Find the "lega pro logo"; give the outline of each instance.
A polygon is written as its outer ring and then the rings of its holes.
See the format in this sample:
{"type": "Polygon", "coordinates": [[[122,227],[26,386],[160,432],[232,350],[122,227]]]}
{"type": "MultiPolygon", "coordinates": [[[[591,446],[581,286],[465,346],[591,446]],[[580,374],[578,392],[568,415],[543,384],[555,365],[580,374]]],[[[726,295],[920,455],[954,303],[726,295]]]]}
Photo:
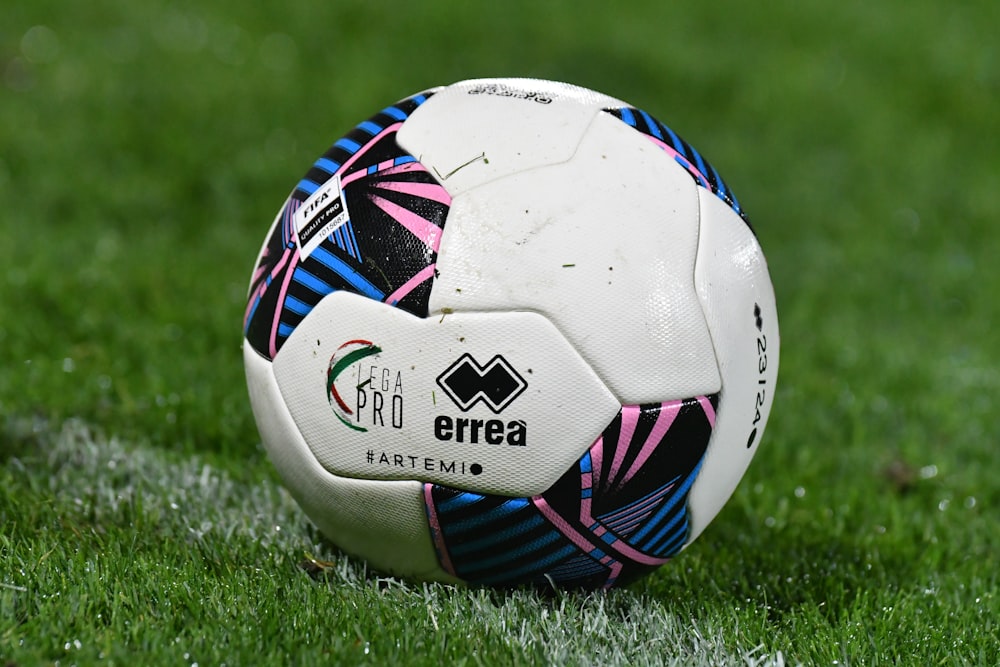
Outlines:
{"type": "MultiPolygon", "coordinates": [[[[498,416],[519,396],[527,389],[527,382],[504,357],[498,354],[482,365],[471,355],[466,352],[437,378],[437,383],[462,412],[468,412],[480,402],[498,416]]],[[[494,444],[525,445],[526,425],[523,420],[479,419],[438,415],[434,423],[434,435],[439,440],[460,442],[494,444]]]]}
{"type": "Polygon", "coordinates": [[[327,397],[336,417],[346,426],[355,431],[366,432],[370,426],[401,429],[403,425],[402,375],[400,371],[381,366],[369,358],[380,354],[383,349],[371,341],[358,339],[348,341],[340,345],[330,359],[327,370],[326,387],[327,397]]]}

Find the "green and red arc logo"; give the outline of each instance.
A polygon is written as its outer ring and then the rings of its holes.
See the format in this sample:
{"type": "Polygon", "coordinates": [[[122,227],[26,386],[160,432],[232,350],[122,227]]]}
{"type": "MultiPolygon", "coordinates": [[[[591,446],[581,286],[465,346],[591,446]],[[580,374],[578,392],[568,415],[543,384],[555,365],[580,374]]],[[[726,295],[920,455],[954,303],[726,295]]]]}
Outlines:
{"type": "Polygon", "coordinates": [[[334,413],[343,424],[356,431],[366,432],[368,429],[353,422],[350,417],[354,415],[354,411],[350,408],[337,389],[336,380],[347,369],[364,358],[382,353],[382,348],[370,341],[358,339],[348,341],[339,346],[330,359],[327,372],[327,391],[328,401],[334,408],[334,413]]]}

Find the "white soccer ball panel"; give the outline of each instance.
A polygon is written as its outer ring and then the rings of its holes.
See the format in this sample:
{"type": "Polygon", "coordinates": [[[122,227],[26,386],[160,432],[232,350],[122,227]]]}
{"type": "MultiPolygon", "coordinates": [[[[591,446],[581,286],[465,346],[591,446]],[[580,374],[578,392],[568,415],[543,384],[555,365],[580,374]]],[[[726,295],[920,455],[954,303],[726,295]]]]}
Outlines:
{"type": "Polygon", "coordinates": [[[695,280],[715,349],[722,380],[722,388],[716,423],[699,476],[693,485],[688,499],[691,517],[691,527],[688,543],[694,540],[717,514],[735,490],[755,453],[771,409],[777,376],[780,341],[774,293],[761,247],[749,227],[718,197],[703,191],[701,209],[701,232],[695,280]]]}
{"type": "Polygon", "coordinates": [[[429,534],[421,482],[415,481],[374,481],[341,477],[330,473],[319,464],[288,409],[272,370],[272,364],[244,344],[243,353],[251,405],[268,454],[287,488],[312,521],[329,537],[348,552],[368,560],[375,568],[396,574],[440,581],[456,581],[440,568],[429,534]]]}
{"type": "Polygon", "coordinates": [[[442,238],[436,279],[429,304],[430,312],[527,310],[539,312],[551,320],[623,404],[638,404],[718,392],[721,385],[712,342],[693,282],[699,230],[698,191],[689,174],[653,143],[611,115],[599,114],[585,134],[573,158],[562,164],[534,169],[492,181],[455,196],[442,238]]]}
{"type": "Polygon", "coordinates": [[[339,291],[326,296],[292,334],[273,361],[274,377],[296,426],[321,466],[336,475],[362,479],[417,479],[474,491],[516,496],[538,495],[554,483],[590,446],[621,407],[616,399],[554,326],[538,312],[457,312],[423,318],[353,293],[339,291]]]}
{"type": "Polygon", "coordinates": [[[572,156],[581,136],[602,107],[622,105],[620,101],[579,87],[529,79],[481,79],[457,83],[439,91],[412,114],[396,136],[399,143],[432,171],[452,196],[489,181],[533,168],[565,161],[572,156]],[[518,132],[502,132],[495,128],[516,125],[518,132]]]}

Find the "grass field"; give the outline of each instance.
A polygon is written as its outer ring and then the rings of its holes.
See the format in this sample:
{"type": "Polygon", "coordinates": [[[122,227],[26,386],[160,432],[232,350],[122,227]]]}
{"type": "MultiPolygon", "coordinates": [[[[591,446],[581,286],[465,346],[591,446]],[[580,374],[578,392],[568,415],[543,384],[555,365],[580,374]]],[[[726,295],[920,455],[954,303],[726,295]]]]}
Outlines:
{"type": "Polygon", "coordinates": [[[12,0],[0,12],[0,664],[74,664],[836,664],[1000,664],[1000,587],[998,583],[1000,324],[1000,58],[992,2],[774,3],[531,3],[277,3],[12,0]],[[676,560],[630,588],[605,594],[498,593],[387,580],[346,559],[321,539],[280,486],[261,447],[246,396],[240,353],[240,326],[251,265],[275,210],[314,158],[353,124],[405,94],[459,79],[496,74],[558,78],[601,90],[652,111],[706,154],[736,189],[767,253],[782,320],[782,365],[774,411],[761,449],[731,501],[703,536],[676,560]]]}

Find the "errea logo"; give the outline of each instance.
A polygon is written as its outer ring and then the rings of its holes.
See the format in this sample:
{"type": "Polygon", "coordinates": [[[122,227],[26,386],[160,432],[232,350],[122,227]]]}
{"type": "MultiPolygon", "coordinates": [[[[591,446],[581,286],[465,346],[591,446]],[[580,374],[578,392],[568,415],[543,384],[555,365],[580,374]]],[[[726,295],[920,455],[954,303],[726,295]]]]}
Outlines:
{"type": "MultiPolygon", "coordinates": [[[[467,412],[480,402],[487,406],[497,416],[527,389],[527,382],[502,355],[496,355],[485,364],[481,364],[470,354],[466,353],[461,356],[437,378],[437,383],[461,411],[467,412]]],[[[494,444],[525,445],[526,425],[523,420],[477,419],[439,415],[434,420],[434,434],[436,439],[443,441],[494,444]]]]}
{"type": "Polygon", "coordinates": [[[437,378],[437,383],[463,412],[468,411],[478,402],[482,402],[496,414],[500,413],[527,388],[527,383],[503,356],[497,355],[484,365],[480,365],[469,353],[464,354],[437,378]]]}

